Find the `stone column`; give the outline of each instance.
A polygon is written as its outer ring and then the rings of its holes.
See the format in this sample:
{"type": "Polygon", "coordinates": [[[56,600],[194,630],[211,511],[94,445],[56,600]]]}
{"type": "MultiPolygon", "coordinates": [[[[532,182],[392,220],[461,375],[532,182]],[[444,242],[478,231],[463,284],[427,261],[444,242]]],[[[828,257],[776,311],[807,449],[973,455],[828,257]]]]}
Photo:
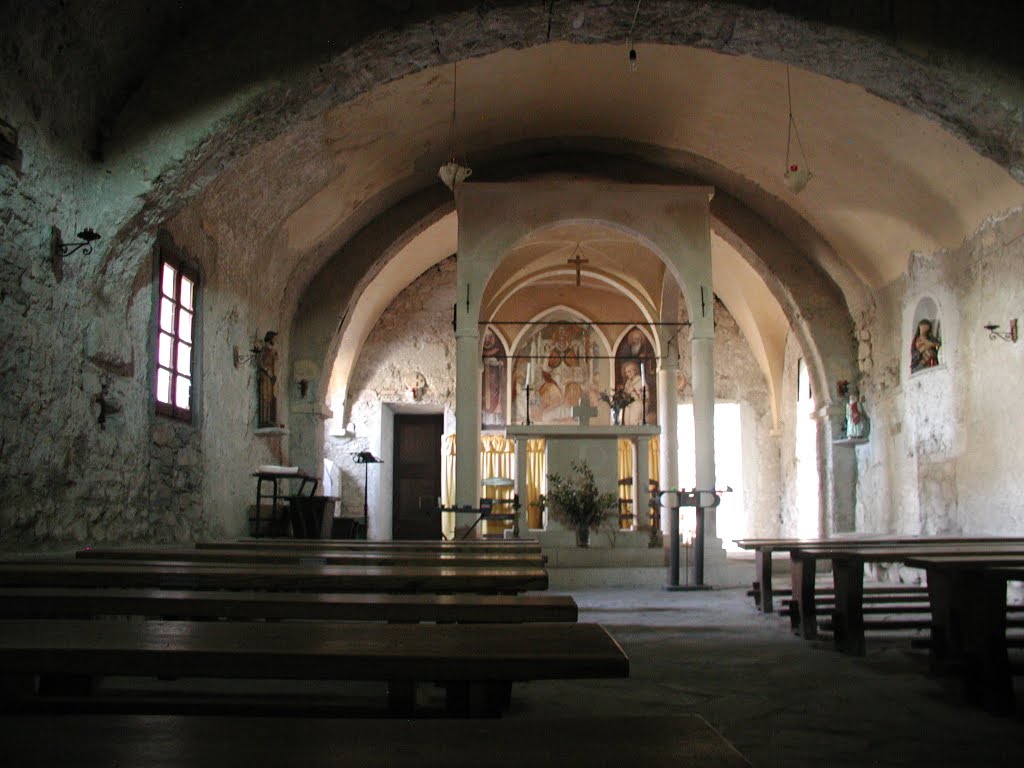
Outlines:
{"type": "MultiPolygon", "coordinates": [[[[715,403],[714,382],[713,337],[693,337],[692,342],[692,382],[695,440],[695,473],[697,489],[708,490],[715,488],[714,437],[714,407],[715,403]]],[[[716,516],[714,508],[706,508],[704,519],[705,542],[709,549],[717,538],[716,516]]]]}
{"type": "MultiPolygon", "coordinates": [[[[677,373],[678,369],[678,353],[674,345],[670,345],[667,353],[663,355],[658,373],[658,383],[659,401],[658,406],[660,431],[659,459],[660,489],[664,491],[678,487],[679,469],[677,373]]],[[[660,529],[666,536],[669,532],[669,510],[661,509],[660,529]]]]}
{"type": "Polygon", "coordinates": [[[650,520],[649,499],[650,501],[649,484],[650,473],[649,464],[649,438],[645,436],[638,436],[632,442],[634,473],[633,491],[634,519],[635,530],[644,532],[649,526],[650,520]]]}
{"type": "Polygon", "coordinates": [[[466,322],[461,312],[456,333],[456,477],[455,502],[457,506],[478,506],[480,494],[479,461],[481,382],[479,333],[475,322],[466,322]]]}
{"type": "Polygon", "coordinates": [[[520,504],[520,510],[518,514],[518,520],[519,538],[525,538],[529,536],[528,514],[529,510],[528,486],[527,482],[528,464],[528,437],[523,436],[515,438],[515,491],[519,498],[520,504]]]}

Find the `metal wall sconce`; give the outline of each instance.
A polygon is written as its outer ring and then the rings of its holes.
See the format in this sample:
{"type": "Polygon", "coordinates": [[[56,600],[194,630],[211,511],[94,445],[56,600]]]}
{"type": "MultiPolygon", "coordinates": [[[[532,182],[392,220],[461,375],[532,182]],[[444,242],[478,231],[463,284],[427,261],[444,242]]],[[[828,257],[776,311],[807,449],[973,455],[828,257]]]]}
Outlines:
{"type": "Polygon", "coordinates": [[[989,338],[994,340],[998,338],[1012,343],[1016,343],[1018,339],[1018,320],[1015,318],[1009,321],[1009,331],[1000,333],[998,324],[988,324],[983,327],[989,332],[989,338]]]}
{"type": "Polygon", "coordinates": [[[65,243],[61,242],[59,236],[56,240],[55,247],[60,256],[65,257],[75,252],[80,249],[84,249],[82,254],[87,255],[92,254],[92,243],[101,238],[101,235],[90,228],[86,228],[77,234],[81,242],[65,243]]]}

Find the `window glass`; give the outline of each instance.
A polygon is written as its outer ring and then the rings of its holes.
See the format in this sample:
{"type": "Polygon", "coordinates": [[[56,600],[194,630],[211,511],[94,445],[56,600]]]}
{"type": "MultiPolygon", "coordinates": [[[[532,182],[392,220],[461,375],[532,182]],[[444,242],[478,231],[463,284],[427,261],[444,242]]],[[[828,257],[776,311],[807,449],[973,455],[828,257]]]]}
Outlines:
{"type": "Polygon", "coordinates": [[[160,368],[157,372],[157,399],[159,403],[170,404],[170,388],[171,376],[170,371],[160,368]]]}

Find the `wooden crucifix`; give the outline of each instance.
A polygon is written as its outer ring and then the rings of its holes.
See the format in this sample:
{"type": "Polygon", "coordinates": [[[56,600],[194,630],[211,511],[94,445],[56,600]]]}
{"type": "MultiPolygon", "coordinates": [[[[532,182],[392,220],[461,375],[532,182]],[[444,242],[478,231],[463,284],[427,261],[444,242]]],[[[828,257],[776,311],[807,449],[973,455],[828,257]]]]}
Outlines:
{"type": "Polygon", "coordinates": [[[578,243],[577,244],[574,252],[574,256],[566,262],[575,266],[576,272],[576,284],[578,288],[581,284],[581,269],[582,265],[588,263],[588,260],[582,257],[582,252],[578,243]]]}

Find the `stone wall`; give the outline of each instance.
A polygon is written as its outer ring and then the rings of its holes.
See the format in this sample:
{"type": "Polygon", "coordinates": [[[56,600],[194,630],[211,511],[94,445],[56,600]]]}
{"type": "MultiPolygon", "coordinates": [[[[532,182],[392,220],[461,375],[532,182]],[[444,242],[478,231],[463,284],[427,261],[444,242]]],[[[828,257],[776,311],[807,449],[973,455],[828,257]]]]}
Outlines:
{"type": "Polygon", "coordinates": [[[873,363],[861,382],[872,427],[868,444],[858,447],[857,524],[861,530],[915,534],[1014,534],[1024,526],[1024,512],[1019,503],[1024,487],[1015,448],[1024,429],[1024,415],[1014,406],[1019,394],[1024,345],[990,339],[983,325],[997,322],[1005,332],[1010,319],[1024,314],[1020,290],[1024,280],[1024,214],[1019,210],[992,219],[956,250],[912,255],[906,275],[879,294],[878,310],[871,324],[873,363]],[[914,311],[923,296],[935,300],[943,327],[939,366],[911,375],[909,370],[914,311]]]}

